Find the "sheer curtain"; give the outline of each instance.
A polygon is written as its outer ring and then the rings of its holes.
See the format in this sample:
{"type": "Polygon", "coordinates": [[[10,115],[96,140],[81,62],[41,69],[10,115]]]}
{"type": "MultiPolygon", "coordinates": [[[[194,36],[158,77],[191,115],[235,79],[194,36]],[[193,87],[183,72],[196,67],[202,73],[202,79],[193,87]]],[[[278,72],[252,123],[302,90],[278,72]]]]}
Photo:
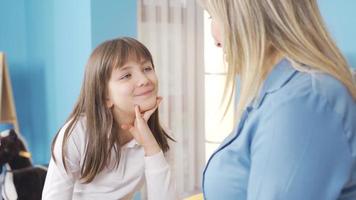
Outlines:
{"type": "Polygon", "coordinates": [[[204,89],[203,44],[204,40],[203,29],[203,11],[197,4],[195,0],[138,0],[138,39],[148,47],[153,55],[154,60],[159,80],[160,94],[163,98],[160,108],[162,124],[166,126],[170,134],[175,138],[177,142],[171,144],[171,152],[169,156],[171,164],[177,184],[177,188],[180,198],[196,192],[200,192],[203,167],[205,163],[205,148],[204,143],[205,139],[204,120],[204,89]]]}

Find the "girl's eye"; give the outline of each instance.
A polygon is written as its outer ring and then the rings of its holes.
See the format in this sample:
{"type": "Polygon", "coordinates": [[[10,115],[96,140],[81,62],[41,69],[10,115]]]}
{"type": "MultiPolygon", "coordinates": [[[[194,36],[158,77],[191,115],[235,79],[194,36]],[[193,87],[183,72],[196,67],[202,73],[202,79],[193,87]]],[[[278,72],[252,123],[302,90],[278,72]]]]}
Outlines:
{"type": "Polygon", "coordinates": [[[120,80],[127,79],[131,77],[131,74],[126,74],[120,78],[120,80]]]}
{"type": "Polygon", "coordinates": [[[150,66],[147,67],[146,68],[145,66],[144,71],[148,72],[153,70],[154,69],[150,66]]]}

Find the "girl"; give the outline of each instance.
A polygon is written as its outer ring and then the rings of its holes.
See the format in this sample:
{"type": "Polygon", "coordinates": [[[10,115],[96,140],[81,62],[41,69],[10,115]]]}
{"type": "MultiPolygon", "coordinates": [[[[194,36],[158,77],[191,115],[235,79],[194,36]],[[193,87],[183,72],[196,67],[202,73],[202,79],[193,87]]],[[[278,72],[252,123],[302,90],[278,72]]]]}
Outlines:
{"type": "Polygon", "coordinates": [[[238,123],[234,132],[224,140],[208,161],[203,176],[203,186],[204,198],[211,200],[248,199],[259,200],[307,200],[356,199],[356,89],[347,63],[324,27],[316,0],[202,0],[203,5],[212,16],[212,32],[217,46],[222,47],[228,64],[228,79],[225,91],[229,94],[227,98],[231,99],[232,93],[236,89],[238,95],[237,112],[238,123]]]}
{"type": "Polygon", "coordinates": [[[170,169],[162,153],[169,150],[168,139],[172,140],[161,127],[159,123],[158,108],[161,98],[157,96],[158,84],[151,55],[147,48],[135,39],[125,37],[104,42],[93,51],[86,66],[84,80],[79,98],[74,109],[64,125],[57,134],[52,144],[52,156],[49,166],[42,199],[56,200],[75,199],[103,199],[107,200],[132,199],[135,192],[140,190],[145,181],[147,187],[148,199],[160,200],[174,199],[175,191],[170,169]]]}

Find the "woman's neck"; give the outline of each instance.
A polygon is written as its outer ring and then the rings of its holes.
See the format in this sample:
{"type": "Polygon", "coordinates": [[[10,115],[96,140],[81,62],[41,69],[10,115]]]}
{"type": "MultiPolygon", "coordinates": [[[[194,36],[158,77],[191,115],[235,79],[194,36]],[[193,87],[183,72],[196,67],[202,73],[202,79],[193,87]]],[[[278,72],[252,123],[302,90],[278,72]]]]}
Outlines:
{"type": "Polygon", "coordinates": [[[275,49],[272,48],[274,47],[270,47],[270,49],[268,53],[266,54],[266,58],[264,64],[265,69],[267,69],[263,75],[264,78],[273,70],[277,63],[278,64],[284,57],[284,55],[279,51],[275,49]]]}

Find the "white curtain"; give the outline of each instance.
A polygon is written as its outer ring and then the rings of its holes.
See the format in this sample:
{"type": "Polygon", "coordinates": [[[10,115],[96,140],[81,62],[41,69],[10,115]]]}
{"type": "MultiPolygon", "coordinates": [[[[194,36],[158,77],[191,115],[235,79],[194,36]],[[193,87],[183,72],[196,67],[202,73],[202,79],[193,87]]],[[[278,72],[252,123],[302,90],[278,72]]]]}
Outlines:
{"type": "Polygon", "coordinates": [[[201,192],[201,184],[203,168],[205,163],[205,154],[204,105],[204,89],[203,44],[204,40],[203,29],[203,11],[197,4],[195,0],[138,0],[138,39],[146,45],[153,55],[155,65],[159,80],[160,94],[163,98],[160,108],[160,117],[163,125],[166,125],[171,135],[175,138],[177,142],[171,144],[171,150],[170,159],[177,185],[177,188],[180,198],[197,192],[201,192]]]}

